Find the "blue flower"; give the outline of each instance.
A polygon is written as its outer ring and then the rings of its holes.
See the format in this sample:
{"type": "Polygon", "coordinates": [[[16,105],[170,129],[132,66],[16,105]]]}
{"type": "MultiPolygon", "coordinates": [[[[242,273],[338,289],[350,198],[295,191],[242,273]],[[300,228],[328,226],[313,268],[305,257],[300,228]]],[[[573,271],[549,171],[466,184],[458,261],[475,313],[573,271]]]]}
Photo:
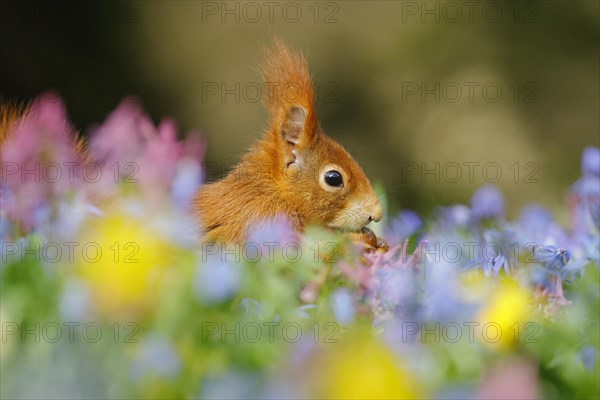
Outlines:
{"type": "Polygon", "coordinates": [[[590,210],[590,214],[591,218],[595,225],[597,230],[600,231],[600,200],[599,202],[597,198],[596,201],[590,201],[588,202],[588,206],[590,210]]]}
{"type": "Polygon", "coordinates": [[[262,304],[256,300],[252,298],[245,298],[241,300],[240,305],[246,315],[250,316],[251,318],[255,318],[260,320],[264,318],[264,308],[262,304]]]}
{"type": "Polygon", "coordinates": [[[390,225],[386,232],[385,236],[391,241],[396,242],[400,242],[408,238],[416,232],[422,227],[423,223],[420,217],[413,210],[406,210],[399,213],[390,223],[390,225]]]}
{"type": "Polygon", "coordinates": [[[348,325],[353,322],[355,313],[353,301],[352,297],[350,293],[347,289],[343,288],[339,288],[335,290],[331,300],[332,302],[332,309],[335,317],[338,322],[343,325],[348,325]]]}
{"type": "Polygon", "coordinates": [[[532,204],[523,208],[520,214],[519,219],[520,224],[524,228],[532,228],[535,230],[542,230],[546,229],[549,224],[553,222],[553,218],[551,213],[545,208],[539,205],[532,204]]]}
{"type": "Polygon", "coordinates": [[[595,147],[587,147],[584,151],[582,157],[582,169],[583,175],[572,187],[572,192],[573,198],[575,204],[573,220],[573,227],[576,232],[591,232],[595,227],[596,231],[600,231],[600,149],[595,147]]]}
{"type": "Polygon", "coordinates": [[[582,172],[584,176],[589,175],[600,176],[600,148],[590,146],[585,148],[582,155],[582,172]]]}
{"type": "Polygon", "coordinates": [[[529,205],[522,210],[516,228],[519,240],[524,245],[531,242],[538,246],[551,245],[564,246],[568,240],[567,236],[562,228],[556,223],[548,210],[541,206],[537,205],[529,205]]]}
{"type": "Polygon", "coordinates": [[[141,341],[140,347],[132,366],[132,374],[134,378],[141,379],[147,376],[154,377],[173,378],[178,374],[181,368],[181,361],[176,349],[167,338],[156,335],[150,335],[141,341]]]}
{"type": "Polygon", "coordinates": [[[379,269],[375,275],[375,282],[373,286],[373,291],[370,295],[370,301],[371,307],[375,315],[375,325],[390,318],[394,314],[400,317],[408,317],[413,310],[413,305],[417,294],[417,290],[415,282],[415,272],[407,268],[395,268],[391,269],[379,269]]]}
{"type": "Polygon", "coordinates": [[[508,276],[516,266],[516,261],[512,256],[513,252],[511,246],[515,243],[514,239],[515,233],[508,230],[500,231],[492,229],[483,232],[482,237],[482,241],[478,243],[474,259],[468,266],[468,268],[478,267],[482,268],[486,276],[498,276],[503,269],[508,276]]]}
{"type": "MultiPolygon", "coordinates": [[[[13,236],[12,234],[15,228],[12,222],[8,220],[9,219],[2,215],[0,215],[0,243],[7,241],[13,236]]],[[[4,250],[4,246],[1,247],[1,249],[4,250]]]]}
{"type": "Polygon", "coordinates": [[[182,209],[187,210],[201,183],[202,179],[202,170],[199,164],[193,160],[184,158],[177,164],[175,174],[171,185],[171,196],[176,205],[182,209]]]}
{"type": "Polygon", "coordinates": [[[579,260],[570,262],[562,269],[561,274],[561,278],[565,280],[574,278],[583,274],[584,268],[590,261],[583,259],[579,260]]]}
{"type": "Polygon", "coordinates": [[[497,254],[497,255],[486,258],[483,262],[483,268],[486,276],[494,275],[498,275],[503,268],[507,274],[510,274],[510,264],[508,260],[505,256],[501,254],[497,254]]]}
{"type": "Polygon", "coordinates": [[[502,217],[504,214],[504,200],[501,192],[494,185],[487,185],[478,189],[471,198],[472,215],[477,219],[484,218],[489,218],[502,217]]]}
{"type": "Polygon", "coordinates": [[[424,305],[423,316],[426,320],[432,320],[436,321],[445,320],[447,321],[457,317],[460,311],[460,302],[458,297],[457,276],[459,270],[445,260],[438,263],[428,262],[426,265],[427,269],[426,272],[427,276],[424,295],[427,300],[424,305]]]}
{"type": "Polygon", "coordinates": [[[465,227],[469,222],[471,218],[471,210],[467,206],[460,204],[442,208],[440,214],[440,225],[447,228],[461,227],[465,227]]]}
{"type": "Polygon", "coordinates": [[[547,288],[552,288],[552,283],[548,271],[541,266],[537,264],[533,264],[530,269],[531,273],[531,282],[539,286],[547,288]]]}
{"type": "Polygon", "coordinates": [[[561,272],[564,266],[566,266],[570,259],[570,253],[563,248],[561,248],[552,245],[548,246],[540,247],[538,251],[536,251],[536,259],[547,269],[554,272],[561,272]]]}
{"type": "Polygon", "coordinates": [[[570,249],[575,258],[579,259],[596,260],[597,263],[600,258],[600,239],[597,234],[582,234],[576,234],[571,237],[571,242],[570,249]]]}
{"type": "Polygon", "coordinates": [[[535,271],[533,278],[534,282],[538,283],[550,288],[553,292],[557,290],[553,281],[556,277],[565,280],[572,279],[582,274],[585,266],[590,262],[585,259],[571,260],[571,253],[563,248],[550,245],[552,246],[546,246],[535,248],[535,260],[539,263],[539,267],[535,271]]]}
{"type": "Polygon", "coordinates": [[[221,254],[209,255],[203,254],[202,257],[206,257],[206,262],[198,264],[194,285],[196,294],[200,301],[207,303],[217,303],[228,299],[232,297],[237,293],[241,282],[239,267],[237,264],[228,262],[225,254],[221,254]]]}
{"type": "Polygon", "coordinates": [[[64,289],[59,303],[60,313],[63,320],[70,321],[84,321],[89,314],[90,308],[90,296],[88,288],[83,282],[77,281],[72,281],[67,283],[66,287],[64,289]]]}
{"type": "Polygon", "coordinates": [[[589,345],[581,350],[580,355],[582,361],[584,365],[589,372],[593,372],[595,369],[598,356],[598,350],[593,345],[589,345]]]}
{"type": "Polygon", "coordinates": [[[256,398],[260,397],[260,378],[255,374],[231,368],[232,369],[221,375],[216,376],[212,375],[208,376],[203,382],[202,388],[198,398],[205,399],[239,399],[256,398]]]}
{"type": "Polygon", "coordinates": [[[572,192],[574,199],[575,206],[574,211],[573,222],[574,230],[580,232],[589,232],[595,228],[598,231],[600,231],[600,177],[591,175],[585,175],[572,186],[572,192]]]}
{"type": "Polygon", "coordinates": [[[301,306],[296,309],[296,315],[300,318],[306,319],[310,319],[311,315],[309,314],[308,310],[316,309],[318,307],[314,304],[304,304],[306,305],[301,306]]]}
{"type": "Polygon", "coordinates": [[[573,186],[572,190],[575,195],[579,197],[585,198],[590,197],[597,198],[600,194],[600,178],[597,176],[589,175],[585,175],[577,181],[573,186]]]}

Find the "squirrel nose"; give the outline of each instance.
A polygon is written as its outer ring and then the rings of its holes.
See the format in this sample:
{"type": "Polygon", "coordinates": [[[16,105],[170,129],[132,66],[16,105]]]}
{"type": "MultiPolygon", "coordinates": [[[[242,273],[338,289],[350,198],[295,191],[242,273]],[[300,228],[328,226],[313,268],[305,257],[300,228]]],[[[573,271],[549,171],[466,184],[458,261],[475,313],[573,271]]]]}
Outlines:
{"type": "Polygon", "coordinates": [[[383,215],[383,209],[379,201],[377,201],[377,202],[373,207],[369,216],[369,220],[372,221],[378,222],[382,219],[383,215]]]}

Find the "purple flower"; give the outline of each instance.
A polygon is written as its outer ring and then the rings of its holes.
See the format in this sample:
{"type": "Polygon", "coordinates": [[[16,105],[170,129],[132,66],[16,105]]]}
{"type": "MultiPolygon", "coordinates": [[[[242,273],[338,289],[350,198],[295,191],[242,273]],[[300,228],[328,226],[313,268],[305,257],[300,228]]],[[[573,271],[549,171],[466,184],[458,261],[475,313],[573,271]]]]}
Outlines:
{"type": "Polygon", "coordinates": [[[401,242],[408,238],[416,232],[422,227],[423,223],[420,217],[413,210],[405,210],[398,214],[391,222],[389,227],[386,231],[385,236],[390,242],[401,242]]]}
{"type": "Polygon", "coordinates": [[[563,229],[556,223],[548,210],[541,206],[535,205],[529,205],[522,210],[516,227],[520,241],[523,244],[532,242],[537,245],[541,246],[548,245],[565,246],[568,240],[567,236],[563,229]]]}
{"type": "Polygon", "coordinates": [[[392,316],[399,313],[402,316],[410,310],[410,306],[414,301],[416,295],[415,274],[413,270],[401,268],[403,269],[381,269],[377,270],[371,286],[370,301],[371,307],[375,315],[375,324],[388,319],[392,316]]]}
{"type": "Polygon", "coordinates": [[[584,176],[589,175],[600,176],[600,148],[590,146],[585,148],[582,155],[582,173],[584,176]]]}
{"type": "Polygon", "coordinates": [[[471,201],[472,214],[476,219],[502,217],[504,214],[504,200],[500,191],[494,185],[487,185],[478,189],[472,197],[471,201]]]}
{"type": "Polygon", "coordinates": [[[262,249],[260,253],[264,256],[269,255],[268,247],[277,245],[280,248],[285,246],[289,243],[298,243],[299,239],[288,218],[280,214],[279,216],[257,223],[250,232],[248,241],[248,245],[252,244],[257,245],[262,249]]]}

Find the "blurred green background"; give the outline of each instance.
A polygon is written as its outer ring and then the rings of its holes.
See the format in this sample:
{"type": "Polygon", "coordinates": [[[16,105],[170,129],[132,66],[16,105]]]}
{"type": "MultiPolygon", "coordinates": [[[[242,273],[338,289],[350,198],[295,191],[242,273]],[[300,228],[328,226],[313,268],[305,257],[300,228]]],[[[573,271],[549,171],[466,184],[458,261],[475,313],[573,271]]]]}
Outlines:
{"type": "Polygon", "coordinates": [[[266,126],[266,113],[257,99],[262,48],[275,33],[306,54],[318,89],[318,112],[323,128],[351,152],[374,182],[380,183],[390,198],[391,212],[410,207],[426,215],[436,206],[466,201],[481,183],[495,182],[508,197],[508,214],[513,217],[524,204],[535,201],[556,210],[564,201],[568,186],[580,176],[580,153],[586,145],[599,145],[599,62],[600,10],[598,1],[457,1],[231,2],[174,1],[121,1],[59,2],[4,1],[0,3],[1,58],[0,67],[0,93],[9,98],[25,100],[51,88],[63,96],[74,124],[83,131],[101,120],[128,94],[138,95],[155,121],[169,115],[178,122],[181,133],[200,128],[208,139],[207,161],[229,169],[266,126]]]}

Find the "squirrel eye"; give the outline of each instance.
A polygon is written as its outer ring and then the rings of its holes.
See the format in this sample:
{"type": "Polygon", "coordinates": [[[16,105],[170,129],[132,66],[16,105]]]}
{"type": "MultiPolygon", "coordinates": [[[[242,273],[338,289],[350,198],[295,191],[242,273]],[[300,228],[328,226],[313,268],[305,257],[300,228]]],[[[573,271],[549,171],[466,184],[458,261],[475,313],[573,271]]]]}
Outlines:
{"type": "Polygon", "coordinates": [[[337,187],[339,187],[343,185],[343,181],[341,173],[335,170],[330,170],[325,173],[324,178],[325,182],[330,186],[337,187]]]}

